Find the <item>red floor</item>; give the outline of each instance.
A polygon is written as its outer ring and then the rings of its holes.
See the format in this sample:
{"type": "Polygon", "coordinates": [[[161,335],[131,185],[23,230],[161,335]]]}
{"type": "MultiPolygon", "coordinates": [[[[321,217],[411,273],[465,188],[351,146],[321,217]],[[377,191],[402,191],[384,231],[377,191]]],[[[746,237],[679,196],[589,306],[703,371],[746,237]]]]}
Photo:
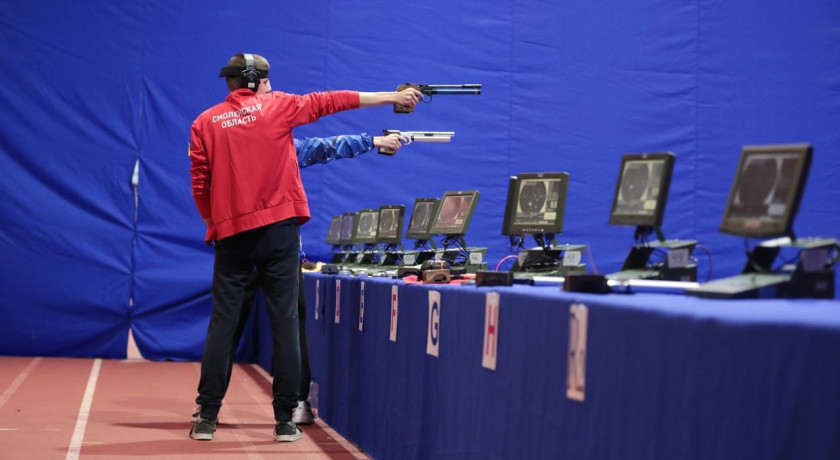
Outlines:
{"type": "Polygon", "coordinates": [[[189,439],[190,419],[199,373],[199,363],[152,362],[140,360],[108,360],[49,358],[0,357],[0,459],[143,458],[188,459],[206,458],[220,459],[365,459],[369,458],[319,420],[315,425],[303,427],[304,439],[291,443],[274,442],[269,376],[255,365],[236,365],[214,440],[201,442],[189,439]]]}

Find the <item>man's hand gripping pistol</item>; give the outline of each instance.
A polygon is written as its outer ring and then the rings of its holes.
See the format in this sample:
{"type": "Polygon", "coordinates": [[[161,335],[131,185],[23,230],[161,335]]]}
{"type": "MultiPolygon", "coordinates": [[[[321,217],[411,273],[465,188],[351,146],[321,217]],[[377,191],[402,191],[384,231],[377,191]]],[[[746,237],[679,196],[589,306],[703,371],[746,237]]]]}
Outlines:
{"type": "MultiPolygon", "coordinates": [[[[387,130],[383,130],[383,135],[386,136],[393,134],[398,134],[406,139],[403,145],[407,145],[413,142],[449,142],[455,133],[451,132],[412,131],[387,130]]],[[[385,147],[380,147],[377,153],[391,156],[395,154],[396,150],[385,147]]]]}

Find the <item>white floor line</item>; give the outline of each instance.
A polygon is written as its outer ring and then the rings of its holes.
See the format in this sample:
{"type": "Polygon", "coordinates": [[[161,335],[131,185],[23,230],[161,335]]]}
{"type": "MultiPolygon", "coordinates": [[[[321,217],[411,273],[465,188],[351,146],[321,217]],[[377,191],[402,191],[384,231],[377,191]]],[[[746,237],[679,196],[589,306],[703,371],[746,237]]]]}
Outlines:
{"type": "Polygon", "coordinates": [[[273,381],[272,376],[266,371],[258,364],[252,362],[251,366],[255,369],[270,383],[273,381]]]}
{"type": "Polygon", "coordinates": [[[95,359],[91,371],[79,412],[72,439],[67,453],[66,460],[78,460],[81,447],[89,415],[93,397],[101,366],[102,359],[95,359]]]}
{"type": "MultiPolygon", "coordinates": [[[[356,446],[347,440],[328,425],[319,417],[316,417],[315,422],[318,426],[331,436],[339,445],[356,458],[362,460],[370,460],[371,458],[365,454],[356,446]]],[[[254,363],[250,365],[255,368],[258,372],[270,382],[272,378],[269,373],[262,368],[259,364],[254,363]]]]}
{"type": "MultiPolygon", "coordinates": [[[[267,398],[264,390],[260,387],[260,383],[255,381],[249,376],[243,375],[244,369],[241,370],[243,371],[238,373],[246,390],[253,399],[257,402],[259,402],[258,406],[262,412],[266,415],[268,420],[274,421],[274,414],[271,402],[271,398],[270,393],[267,398]],[[267,399],[268,404],[265,403],[267,399]]],[[[260,374],[268,379],[268,385],[270,388],[271,382],[271,377],[264,371],[260,374]]],[[[259,370],[263,370],[256,364],[250,364],[259,370]]]]}
{"type": "MultiPolygon", "coordinates": [[[[243,446],[243,449],[246,453],[248,458],[252,460],[261,460],[265,458],[259,453],[256,445],[247,437],[238,430],[234,428],[232,431],[235,439],[243,446]]],[[[239,424],[240,420],[235,415],[231,409],[227,408],[225,412],[226,423],[239,424]]]]}
{"type": "MultiPolygon", "coordinates": [[[[268,400],[269,404],[260,404],[264,412],[273,423],[274,419],[274,411],[271,402],[271,387],[273,379],[260,365],[255,363],[250,365],[263,377],[268,381],[263,384],[268,386],[269,391],[268,400]]],[[[264,389],[260,388],[262,382],[257,382],[251,377],[243,377],[243,382],[247,390],[255,401],[266,401],[266,395],[264,389]]],[[[303,442],[307,439],[305,437],[303,441],[288,443],[284,448],[297,452],[304,453],[304,448],[307,444],[303,442]]],[[[312,456],[307,454],[306,457],[311,458],[312,456]]]]}
{"type": "Polygon", "coordinates": [[[2,409],[9,399],[31,373],[34,367],[43,359],[39,357],[33,359],[33,361],[27,365],[25,369],[20,373],[0,397],[0,409],[2,409]]]}
{"type": "MultiPolygon", "coordinates": [[[[263,460],[264,458],[260,453],[256,445],[238,430],[234,429],[230,430],[237,441],[241,444],[249,459],[254,460],[263,460]]],[[[225,424],[236,425],[242,422],[236,417],[236,415],[232,409],[228,405],[225,409],[224,413],[219,415],[219,418],[224,418],[225,424]]],[[[194,368],[200,376],[201,367],[201,363],[194,363],[194,368]]]]}
{"type": "Polygon", "coordinates": [[[371,460],[371,458],[362,452],[359,447],[346,440],[346,439],[328,425],[319,417],[315,419],[315,423],[328,434],[342,447],[357,459],[362,460],[371,460]]]}
{"type": "MultiPolygon", "coordinates": [[[[230,431],[232,431],[235,437],[243,446],[249,459],[254,460],[262,460],[264,457],[259,452],[255,444],[238,430],[235,429],[230,431]]],[[[225,407],[225,423],[227,423],[235,425],[241,423],[241,421],[230,407],[225,407]]],[[[271,439],[267,436],[266,434],[266,439],[271,439]]]]}
{"type": "MultiPolygon", "coordinates": [[[[267,398],[263,388],[261,388],[261,382],[256,382],[252,376],[242,376],[242,382],[250,395],[256,401],[260,402],[259,406],[272,422],[274,422],[274,409],[271,404],[271,387],[272,377],[258,364],[250,364],[255,370],[269,382],[263,383],[269,387],[267,398]],[[267,400],[268,404],[264,404],[267,400]]],[[[307,458],[313,458],[312,455],[304,453],[306,442],[305,436],[302,441],[286,443],[283,447],[287,449],[305,454],[307,458]]],[[[243,368],[246,365],[242,364],[243,368]]]]}

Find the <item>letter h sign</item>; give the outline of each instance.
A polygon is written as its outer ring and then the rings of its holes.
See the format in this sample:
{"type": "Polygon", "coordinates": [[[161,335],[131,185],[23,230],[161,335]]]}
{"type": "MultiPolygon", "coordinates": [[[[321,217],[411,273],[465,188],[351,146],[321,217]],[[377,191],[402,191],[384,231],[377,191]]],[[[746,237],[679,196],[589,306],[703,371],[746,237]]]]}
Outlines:
{"type": "Polygon", "coordinates": [[[498,329],[500,297],[498,293],[491,293],[486,294],[484,334],[482,366],[491,370],[496,370],[498,335],[498,329]]]}

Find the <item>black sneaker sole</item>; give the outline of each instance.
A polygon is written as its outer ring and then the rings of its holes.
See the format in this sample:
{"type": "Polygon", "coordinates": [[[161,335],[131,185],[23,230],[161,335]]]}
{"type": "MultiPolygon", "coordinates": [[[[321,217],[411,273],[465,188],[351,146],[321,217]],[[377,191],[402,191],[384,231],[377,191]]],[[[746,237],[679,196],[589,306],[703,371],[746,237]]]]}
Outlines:
{"type": "Polygon", "coordinates": [[[191,438],[196,440],[203,441],[209,441],[213,440],[214,434],[212,433],[199,433],[191,432],[190,435],[191,438]]]}
{"type": "Polygon", "coordinates": [[[301,430],[297,430],[295,434],[281,435],[275,435],[275,440],[278,442],[291,442],[296,441],[302,439],[302,434],[301,430]]]}

